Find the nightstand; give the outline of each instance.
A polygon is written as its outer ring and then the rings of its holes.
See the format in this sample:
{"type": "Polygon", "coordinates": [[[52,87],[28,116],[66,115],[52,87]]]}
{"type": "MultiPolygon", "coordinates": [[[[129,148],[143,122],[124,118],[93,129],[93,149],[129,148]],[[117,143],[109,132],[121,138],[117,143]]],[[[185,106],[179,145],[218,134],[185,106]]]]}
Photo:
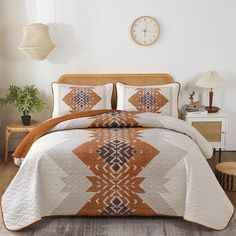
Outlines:
{"type": "Polygon", "coordinates": [[[37,122],[33,120],[31,121],[31,125],[27,126],[25,126],[21,123],[23,122],[12,123],[14,124],[9,124],[6,128],[6,132],[5,149],[5,162],[9,161],[8,160],[8,150],[10,139],[11,132],[12,133],[27,133],[29,132],[39,125],[40,123],[37,122]]]}
{"type": "Polygon", "coordinates": [[[226,147],[226,141],[227,123],[228,117],[226,113],[220,111],[216,113],[203,113],[185,112],[183,116],[184,120],[188,123],[194,127],[211,143],[215,154],[215,149],[219,149],[219,162],[221,162],[221,149],[226,147]]]}

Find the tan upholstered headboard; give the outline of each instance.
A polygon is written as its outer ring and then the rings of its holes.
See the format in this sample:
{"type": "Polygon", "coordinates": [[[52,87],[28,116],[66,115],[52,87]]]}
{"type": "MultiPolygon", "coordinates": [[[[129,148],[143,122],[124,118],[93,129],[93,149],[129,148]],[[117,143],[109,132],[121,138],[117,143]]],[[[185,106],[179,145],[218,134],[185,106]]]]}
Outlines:
{"type": "MultiPolygon", "coordinates": [[[[116,82],[120,82],[129,85],[139,85],[143,86],[152,85],[160,85],[172,83],[174,82],[173,77],[167,74],[65,74],[59,78],[58,82],[67,84],[78,85],[84,85],[92,86],[103,85],[108,83],[112,83],[116,84],[116,82]]],[[[116,89],[114,89],[112,99],[112,107],[115,108],[116,104],[117,97],[116,94],[116,89]]]]}

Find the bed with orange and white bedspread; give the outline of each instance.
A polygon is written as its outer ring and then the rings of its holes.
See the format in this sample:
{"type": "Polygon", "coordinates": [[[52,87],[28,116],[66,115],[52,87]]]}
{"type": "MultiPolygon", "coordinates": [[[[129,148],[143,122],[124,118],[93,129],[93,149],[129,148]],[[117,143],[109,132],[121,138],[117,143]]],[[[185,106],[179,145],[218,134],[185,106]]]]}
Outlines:
{"type": "Polygon", "coordinates": [[[46,121],[27,136],[13,156],[26,157],[17,174],[2,197],[2,209],[5,226],[10,230],[20,230],[47,216],[69,215],[88,216],[154,216],[163,215],[183,217],[185,220],[197,223],[218,230],[225,228],[235,210],[217,181],[206,160],[212,157],[212,149],[208,142],[192,127],[178,119],[153,113],[110,111],[96,111],[91,114],[81,113],[64,116],[46,121]]]}

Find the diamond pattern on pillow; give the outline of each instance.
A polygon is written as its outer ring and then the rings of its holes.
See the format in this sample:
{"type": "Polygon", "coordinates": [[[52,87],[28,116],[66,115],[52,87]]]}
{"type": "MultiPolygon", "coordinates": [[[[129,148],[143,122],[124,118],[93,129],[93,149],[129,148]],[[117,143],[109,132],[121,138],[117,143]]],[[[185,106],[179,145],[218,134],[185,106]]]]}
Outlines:
{"type": "Polygon", "coordinates": [[[54,101],[53,112],[52,116],[53,118],[72,113],[77,112],[93,110],[107,109],[111,109],[111,101],[113,89],[113,84],[111,83],[99,86],[95,86],[91,85],[87,86],[67,84],[54,82],[52,86],[54,101]]]}
{"type": "Polygon", "coordinates": [[[152,112],[159,112],[159,111],[168,101],[168,99],[164,96],[161,94],[161,90],[157,88],[137,88],[136,90],[137,92],[127,100],[139,111],[152,112]]]}
{"type": "Polygon", "coordinates": [[[75,88],[71,87],[69,93],[64,96],[63,100],[72,110],[69,111],[72,113],[78,111],[80,111],[91,110],[98,102],[102,100],[102,99],[98,94],[94,92],[92,88],[85,88],[81,87],[79,88],[75,88]]]}
{"type": "Polygon", "coordinates": [[[178,118],[178,99],[180,87],[180,83],[174,83],[162,85],[138,86],[127,85],[117,82],[116,86],[117,90],[117,110],[130,111],[152,112],[159,113],[163,115],[167,115],[172,116],[178,118]]]}

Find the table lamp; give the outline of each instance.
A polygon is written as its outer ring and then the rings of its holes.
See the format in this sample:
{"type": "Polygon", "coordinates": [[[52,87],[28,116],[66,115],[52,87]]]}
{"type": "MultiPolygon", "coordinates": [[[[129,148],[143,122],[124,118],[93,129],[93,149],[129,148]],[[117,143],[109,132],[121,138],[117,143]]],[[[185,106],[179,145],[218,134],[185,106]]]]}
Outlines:
{"type": "Polygon", "coordinates": [[[197,86],[205,88],[209,88],[210,89],[209,94],[209,106],[205,107],[205,108],[208,112],[209,113],[213,113],[218,112],[219,108],[219,107],[212,106],[213,102],[213,88],[217,88],[222,87],[223,83],[223,81],[219,74],[215,71],[210,71],[208,72],[203,74],[200,78],[196,83],[197,86]]]}

